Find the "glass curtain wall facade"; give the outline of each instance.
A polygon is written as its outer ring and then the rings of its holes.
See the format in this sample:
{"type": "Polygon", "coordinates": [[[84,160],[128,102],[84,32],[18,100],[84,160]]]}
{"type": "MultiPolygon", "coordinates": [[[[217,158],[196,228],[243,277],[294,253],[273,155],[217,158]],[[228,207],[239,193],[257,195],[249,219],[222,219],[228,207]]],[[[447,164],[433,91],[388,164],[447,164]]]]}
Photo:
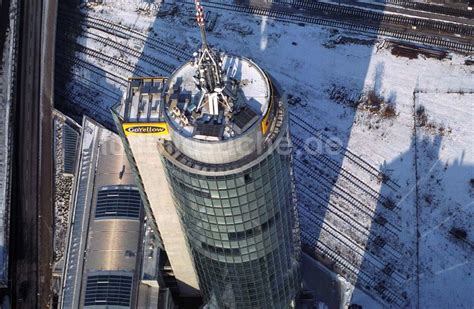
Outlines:
{"type": "Polygon", "coordinates": [[[199,277],[200,285],[206,299],[220,308],[289,308],[299,288],[299,268],[298,239],[295,240],[296,216],[293,204],[292,183],[290,175],[290,155],[277,153],[276,149],[255,160],[254,165],[247,169],[222,176],[203,175],[202,171],[185,168],[168,157],[163,157],[164,163],[185,233],[189,243],[199,277]]]}
{"type": "MultiPolygon", "coordinates": [[[[146,188],[150,203],[145,202],[153,207],[165,248],[170,254],[170,261],[175,273],[193,265],[191,278],[189,270],[180,274],[194,287],[198,286],[210,308],[273,309],[293,307],[300,287],[300,246],[291,165],[291,152],[287,148],[289,141],[287,106],[269,76],[251,60],[244,57],[213,53],[205,43],[194,60],[184,64],[158,87],[154,78],[132,80],[127,91],[127,97],[117,109],[116,119],[126,150],[142,191],[146,188]],[[178,230],[178,220],[182,229],[178,230]],[[156,91],[162,89],[161,95],[156,91]]],[[[187,281],[181,281],[185,290],[187,281]]]]}

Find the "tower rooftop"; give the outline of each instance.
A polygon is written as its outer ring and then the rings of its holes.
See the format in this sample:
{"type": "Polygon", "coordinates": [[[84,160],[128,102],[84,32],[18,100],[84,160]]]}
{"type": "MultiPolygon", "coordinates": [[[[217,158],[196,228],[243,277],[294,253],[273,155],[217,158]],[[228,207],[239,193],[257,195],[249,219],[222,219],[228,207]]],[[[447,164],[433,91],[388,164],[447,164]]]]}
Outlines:
{"type": "Polygon", "coordinates": [[[213,93],[209,93],[200,87],[196,79],[196,72],[200,69],[196,61],[189,61],[178,69],[174,73],[169,79],[165,91],[165,97],[164,108],[167,121],[180,135],[189,138],[210,141],[218,141],[236,138],[252,127],[259,126],[263,117],[268,111],[271,99],[271,90],[270,83],[265,73],[252,61],[243,57],[231,55],[222,55],[222,81],[225,86],[221,92],[226,102],[215,103],[218,109],[212,106],[213,93]]]}

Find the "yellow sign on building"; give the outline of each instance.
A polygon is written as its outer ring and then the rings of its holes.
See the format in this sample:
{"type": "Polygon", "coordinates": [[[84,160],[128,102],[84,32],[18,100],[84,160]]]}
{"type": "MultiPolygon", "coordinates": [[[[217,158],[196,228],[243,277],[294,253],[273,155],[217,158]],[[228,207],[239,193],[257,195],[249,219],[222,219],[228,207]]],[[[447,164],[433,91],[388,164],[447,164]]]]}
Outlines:
{"type": "Polygon", "coordinates": [[[261,131],[263,135],[266,135],[267,133],[271,122],[270,115],[272,115],[273,103],[273,98],[274,97],[270,98],[270,102],[267,110],[261,122],[261,131]]]}
{"type": "Polygon", "coordinates": [[[169,134],[167,124],[164,122],[157,122],[153,123],[125,123],[122,125],[124,132],[126,136],[135,135],[143,135],[162,136],[166,136],[169,134]]]}

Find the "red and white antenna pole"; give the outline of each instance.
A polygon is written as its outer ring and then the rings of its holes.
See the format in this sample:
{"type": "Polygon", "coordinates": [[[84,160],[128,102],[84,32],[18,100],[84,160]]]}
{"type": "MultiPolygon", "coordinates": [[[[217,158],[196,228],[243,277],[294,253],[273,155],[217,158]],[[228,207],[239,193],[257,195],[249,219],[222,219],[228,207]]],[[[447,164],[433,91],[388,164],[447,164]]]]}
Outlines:
{"type": "Polygon", "coordinates": [[[201,35],[202,39],[203,48],[208,48],[206,35],[205,28],[205,24],[204,11],[202,6],[201,5],[201,1],[199,0],[195,0],[196,12],[196,17],[197,23],[200,28],[201,35]]]}

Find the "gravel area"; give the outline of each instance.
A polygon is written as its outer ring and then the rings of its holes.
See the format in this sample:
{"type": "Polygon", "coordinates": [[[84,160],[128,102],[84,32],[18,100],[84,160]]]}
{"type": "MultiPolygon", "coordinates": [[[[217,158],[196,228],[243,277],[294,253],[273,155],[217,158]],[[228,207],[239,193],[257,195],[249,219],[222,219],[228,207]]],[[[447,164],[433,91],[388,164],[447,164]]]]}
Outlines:
{"type": "Polygon", "coordinates": [[[72,194],[72,187],[74,178],[71,174],[63,174],[64,162],[62,138],[64,122],[56,116],[54,125],[55,135],[55,141],[54,145],[55,149],[55,199],[54,228],[54,262],[57,263],[64,256],[70,210],[70,201],[72,194]]]}

